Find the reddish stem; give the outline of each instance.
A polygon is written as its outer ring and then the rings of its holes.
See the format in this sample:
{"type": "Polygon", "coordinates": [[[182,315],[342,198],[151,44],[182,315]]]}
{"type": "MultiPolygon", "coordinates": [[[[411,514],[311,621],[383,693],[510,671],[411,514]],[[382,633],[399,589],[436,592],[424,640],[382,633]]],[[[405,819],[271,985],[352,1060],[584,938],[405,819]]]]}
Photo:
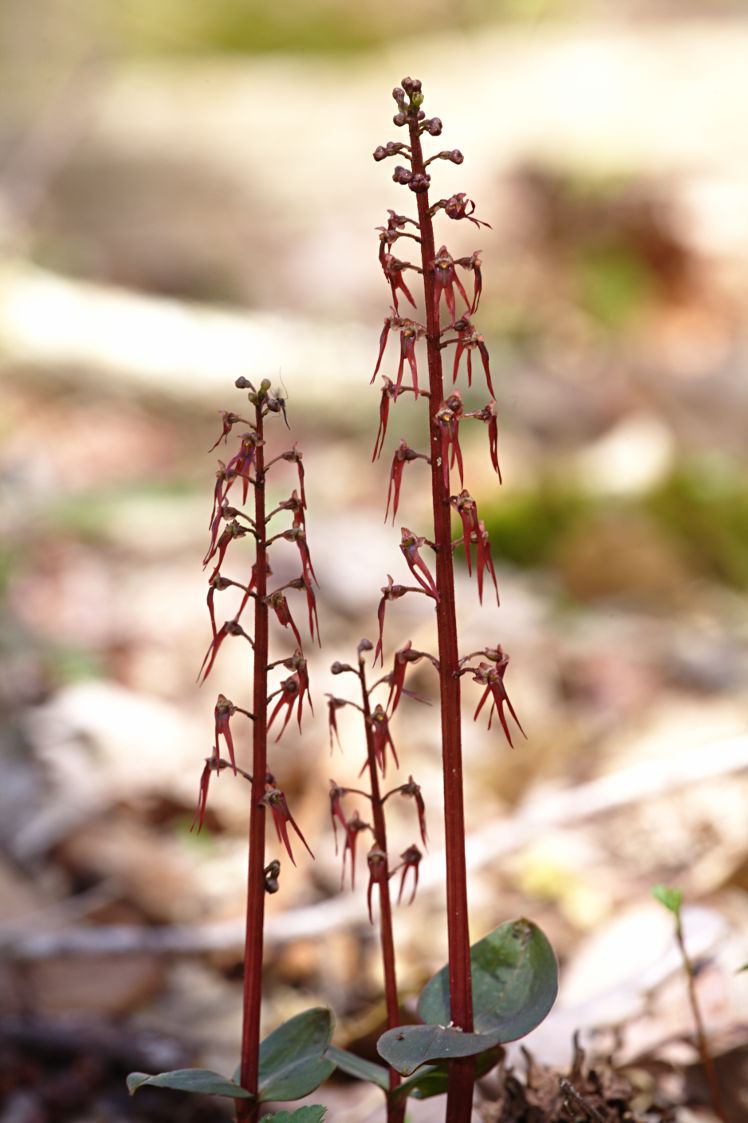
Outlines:
{"type": "MultiPolygon", "coordinates": [[[[389,889],[389,871],[387,863],[387,846],[386,827],[383,803],[381,798],[373,732],[370,720],[371,712],[363,656],[359,656],[359,676],[361,684],[364,722],[366,733],[367,761],[370,780],[372,812],[375,842],[380,851],[385,855],[385,876],[379,883],[380,917],[380,937],[383,965],[386,1012],[388,1030],[400,1025],[398,992],[397,988],[391,900],[389,889]]],[[[390,1096],[387,1101],[387,1123],[403,1123],[408,1098],[403,1096],[394,1101],[390,1096]]],[[[389,1065],[389,1088],[391,1093],[400,1085],[400,1075],[389,1065]]]]}
{"type": "MultiPolygon", "coordinates": [[[[436,605],[440,675],[442,746],[444,795],[450,1007],[451,1021],[466,1032],[473,1032],[473,1023],[465,850],[465,829],[463,795],[460,686],[451,533],[451,513],[449,487],[445,482],[441,459],[441,432],[435,416],[444,398],[438,310],[436,305],[434,273],[435,243],[427,190],[416,193],[419,220],[426,319],[426,335],[429,381],[429,428],[437,586],[440,598],[436,605]]],[[[447,1119],[452,1123],[470,1123],[475,1062],[473,1057],[451,1062],[447,1104],[447,1119]]],[[[418,125],[411,115],[409,122],[411,167],[414,177],[426,174],[418,125]]]]}
{"type": "MultiPolygon", "coordinates": [[[[254,524],[256,528],[256,585],[254,631],[253,730],[253,776],[249,826],[248,882],[244,963],[243,1013],[240,1085],[257,1096],[262,982],[264,906],[265,902],[264,868],[265,862],[265,805],[261,803],[265,792],[265,779],[267,771],[267,675],[269,636],[268,607],[265,600],[267,593],[267,557],[265,475],[263,433],[263,396],[256,405],[256,430],[258,438],[256,450],[254,496],[254,524]]],[[[237,1120],[258,1123],[260,1106],[257,1100],[235,1100],[237,1120]]]]}

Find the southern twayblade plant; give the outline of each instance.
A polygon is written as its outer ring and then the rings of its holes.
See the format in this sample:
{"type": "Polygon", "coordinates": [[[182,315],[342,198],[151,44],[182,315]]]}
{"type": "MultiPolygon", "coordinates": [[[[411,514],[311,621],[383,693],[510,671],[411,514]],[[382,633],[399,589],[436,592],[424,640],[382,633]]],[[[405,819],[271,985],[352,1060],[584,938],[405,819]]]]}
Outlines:
{"type": "MultiPolygon", "coordinates": [[[[382,784],[387,774],[388,752],[397,768],[398,757],[389,725],[403,694],[412,694],[403,687],[407,666],[424,658],[424,653],[413,650],[410,642],[395,655],[393,671],[368,685],[365,658],[374,645],[365,638],[357,647],[357,665],[333,663],[332,674],[353,673],[359,680],[360,702],[328,695],[330,742],[338,736],[337,713],[342,707],[351,706],[361,713],[366,754],[361,773],[367,773],[369,789],[342,787],[332,780],[329,793],[331,819],[337,847],[338,827],[342,830],[343,849],[341,886],[345,879],[347,858],[350,854],[351,887],[355,887],[355,860],[357,839],[362,832],[369,832],[367,906],[370,923],[374,923],[373,898],[376,890],[379,907],[379,921],[387,1027],[393,1030],[400,1022],[400,1007],[396,974],[390,878],[400,873],[397,903],[401,903],[407,883],[410,894],[408,903],[412,903],[415,895],[422,852],[417,844],[412,843],[401,853],[398,865],[390,864],[384,804],[393,796],[399,795],[412,801],[416,809],[420,841],[426,847],[427,839],[424,802],[420,787],[413,777],[383,793],[382,784]],[[344,813],[343,802],[349,796],[362,797],[366,802],[370,823],[361,818],[357,808],[350,817],[344,813]],[[379,687],[389,687],[386,705],[371,700],[379,687]]],[[[415,1089],[417,1081],[403,1087],[400,1073],[391,1065],[386,1071],[380,1066],[365,1062],[340,1049],[332,1048],[327,1055],[349,1074],[371,1080],[382,1087],[387,1098],[387,1123],[401,1123],[405,1114],[407,1094],[415,1089]]]]}
{"type": "MultiPolygon", "coordinates": [[[[238,1121],[258,1123],[263,1102],[299,1099],[313,1092],[336,1066],[324,1054],[331,1040],[332,1020],[328,1009],[314,1008],[295,1016],[260,1042],[260,1023],[265,895],[279,890],[280,858],[267,861],[265,836],[268,810],[278,839],[295,866],[290,829],[311,855],[311,850],[293,816],[280,782],[267,763],[269,731],[277,723],[277,741],[295,715],[300,729],[305,696],[310,701],[308,673],[299,633],[286,594],[291,591],[304,593],[311,637],[319,636],[314,589],[315,577],[306,540],[303,456],[296,447],[267,459],[264,424],[269,417],[285,415],[285,399],[271,391],[271,382],[263,379],[258,390],[243,377],[236,385],[249,390],[250,419],[222,410],[222,431],[215,446],[230,439],[234,426],[243,427],[237,452],[226,463],[219,461],[210,520],[210,542],[203,564],[210,567],[207,600],[212,636],[198,678],[207,678],[224,643],[248,642],[253,654],[252,710],[245,709],[219,692],[214,711],[214,742],[201,774],[197,808],[191,829],[199,831],[204,827],[210,780],[229,770],[248,786],[249,820],[248,879],[244,959],[243,1021],[240,1064],[231,1079],[198,1068],[154,1075],[133,1072],[127,1080],[131,1093],[144,1084],[233,1097],[238,1121]],[[269,472],[285,462],[295,465],[299,489],[272,510],[267,509],[266,483],[269,472]],[[272,589],[270,554],[284,540],[297,548],[301,571],[298,578],[272,589]],[[254,543],[253,559],[243,561],[243,578],[229,577],[222,571],[235,541],[246,538],[254,543]],[[268,662],[271,618],[293,637],[295,648],[287,657],[268,662]],[[238,721],[249,722],[252,735],[251,773],[238,765],[234,738],[238,721]],[[237,611],[218,628],[216,621],[216,594],[236,589],[237,611]],[[292,526],[272,533],[271,526],[277,515],[292,515],[292,526]],[[244,612],[251,601],[254,611],[251,626],[242,624],[244,612]],[[271,690],[270,674],[285,672],[276,688],[271,690]],[[243,510],[251,491],[253,500],[250,514],[243,510]],[[242,507],[231,505],[240,498],[242,507]]],[[[293,1120],[319,1121],[322,1109],[309,1107],[294,1113],[293,1120]]]]}
{"type": "MultiPolygon", "coordinates": [[[[430,203],[431,164],[442,159],[460,165],[464,158],[459,150],[441,150],[425,159],[421,139],[442,134],[441,120],[424,115],[421,82],[408,78],[392,92],[398,108],[393,123],[408,130],[407,140],[376,147],[374,159],[398,158],[392,179],[415,196],[416,216],[389,211],[386,225],[379,227],[379,258],[392,298],[391,314],[384,321],[373,380],[382,366],[390,336],[400,335],[395,381],[384,375],[373,460],[383,454],[392,407],[405,395],[423,403],[428,415],[428,450],[414,450],[401,438],[392,460],[385,518],[396,520],[406,468],[419,459],[429,464],[433,515],[430,537],[402,526],[399,546],[412,580],[397,585],[389,574],[379,605],[376,658],[383,659],[385,613],[389,603],[414,593],[431,600],[436,614],[437,654],[428,656],[439,674],[446,862],[446,893],[449,963],[423,991],[418,1009],[426,1025],[391,1027],[379,1041],[379,1052],[390,1066],[406,1077],[436,1061],[414,1094],[447,1093],[446,1117],[450,1123],[469,1123],[476,1072],[496,1058],[498,1043],[522,1037],[546,1015],[555,997],[557,982],[555,957],[542,932],[525,919],[501,926],[470,949],[468,925],[461,719],[461,679],[468,673],[483,689],[474,714],[475,720],[488,701],[489,729],[495,712],[511,746],[509,718],[523,731],[503,684],[509,657],[498,643],[464,655],[459,654],[453,564],[453,550],[463,549],[470,575],[474,569],[481,603],[488,574],[498,603],[498,588],[485,524],[463,478],[462,426],[475,422],[486,426],[490,462],[500,484],[497,411],[486,342],[472,323],[483,291],[480,253],[454,258],[443,244],[437,250],[433,219],[467,220],[478,229],[486,224],[474,217],[474,204],[463,192],[430,203]],[[472,384],[474,351],[479,358],[490,400],[480,408],[466,411],[457,382],[462,366],[472,384]],[[417,347],[425,346],[429,384],[419,383],[417,347]],[[417,311],[416,280],[425,322],[403,315],[403,300],[417,311]],[[451,386],[445,390],[442,356],[451,348],[451,386]],[[459,517],[459,533],[453,541],[452,515],[459,517]]],[[[396,657],[392,691],[402,689],[396,657]]],[[[424,657],[405,646],[397,655],[424,657]]]]}

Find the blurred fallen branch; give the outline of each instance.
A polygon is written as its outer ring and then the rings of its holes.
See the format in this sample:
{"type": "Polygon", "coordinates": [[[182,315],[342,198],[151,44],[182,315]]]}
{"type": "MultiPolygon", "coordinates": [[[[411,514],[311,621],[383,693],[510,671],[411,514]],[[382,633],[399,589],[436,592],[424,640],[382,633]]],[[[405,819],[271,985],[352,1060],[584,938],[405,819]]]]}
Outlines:
{"type": "Polygon", "coordinates": [[[214,404],[216,393],[241,375],[256,380],[278,377],[279,340],[283,339],[283,381],[291,395],[308,403],[316,399],[329,405],[335,382],[358,380],[370,364],[371,333],[356,324],[338,325],[334,332],[309,318],[288,313],[246,312],[162,297],[62,276],[18,261],[5,261],[0,270],[0,331],[4,365],[10,370],[58,380],[73,378],[82,385],[94,382],[100,395],[103,384],[111,392],[152,395],[172,400],[214,404]]]}
{"type": "MultiPolygon", "coordinates": [[[[510,820],[491,824],[467,838],[467,868],[476,869],[520,848],[544,830],[573,825],[622,808],[631,803],[656,798],[680,789],[748,770],[748,734],[704,745],[664,760],[648,761],[584,784],[535,799],[522,806],[510,820]]],[[[3,959],[32,961],[58,956],[119,955],[136,951],[173,955],[193,955],[241,947],[244,923],[243,918],[203,925],[172,925],[152,928],[127,925],[93,926],[72,926],[59,930],[40,930],[36,924],[20,931],[17,926],[0,926],[0,955],[3,959]]],[[[301,938],[320,937],[334,928],[363,922],[359,900],[354,895],[342,895],[268,919],[265,940],[270,947],[301,938]]],[[[442,888],[444,856],[442,851],[422,860],[420,889],[442,888]]]]}

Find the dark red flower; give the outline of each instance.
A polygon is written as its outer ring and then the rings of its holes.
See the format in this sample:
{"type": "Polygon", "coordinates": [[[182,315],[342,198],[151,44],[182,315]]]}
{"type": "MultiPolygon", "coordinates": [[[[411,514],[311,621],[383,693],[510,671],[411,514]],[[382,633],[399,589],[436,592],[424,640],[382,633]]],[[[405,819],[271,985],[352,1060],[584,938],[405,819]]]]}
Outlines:
{"type": "Polygon", "coordinates": [[[424,846],[427,846],[427,835],[425,819],[425,807],[420,785],[416,784],[411,773],[407,784],[404,784],[390,792],[387,797],[392,794],[398,793],[406,797],[413,798],[416,804],[420,833],[424,846]]]}
{"type": "Polygon", "coordinates": [[[385,521],[387,521],[391,499],[394,491],[393,516],[393,524],[398,509],[403,470],[406,464],[420,458],[428,461],[428,457],[411,449],[405,440],[401,439],[393,458],[390,476],[385,521]]]}
{"type": "Polygon", "coordinates": [[[223,736],[226,742],[230,760],[235,776],[237,771],[233,741],[229,723],[231,717],[236,711],[234,704],[223,694],[219,693],[214,711],[215,721],[215,759],[220,761],[219,735],[223,736]]]}
{"type": "Polygon", "coordinates": [[[268,697],[268,704],[273,697],[278,696],[278,701],[268,720],[268,730],[283,706],[288,707],[285,719],[276,740],[280,739],[292,715],[294,705],[298,703],[297,714],[299,729],[301,728],[303,701],[305,694],[309,699],[310,708],[313,709],[309,692],[309,683],[306,660],[298,649],[291,658],[282,661],[284,666],[294,669],[294,673],[281,682],[280,688],[268,697]]]}
{"type": "Polygon", "coordinates": [[[296,543],[301,557],[304,580],[310,584],[313,581],[318,584],[312,565],[308,546],[304,529],[300,526],[294,526],[275,536],[267,544],[280,538],[296,543]]]}
{"type": "MultiPolygon", "coordinates": [[[[396,767],[400,767],[396,751],[389,728],[389,721],[385,709],[378,703],[368,720],[373,734],[373,746],[375,758],[383,776],[386,774],[386,751],[388,744],[392,751],[396,767]]],[[[366,766],[365,762],[362,772],[366,766]]]]}
{"type": "Polygon", "coordinates": [[[408,268],[413,268],[410,264],[399,260],[386,250],[385,240],[380,239],[380,249],[379,258],[386,280],[390,286],[396,312],[399,311],[397,296],[398,288],[402,291],[412,306],[416,308],[416,303],[403,278],[403,272],[408,268]]]}
{"type": "Polygon", "coordinates": [[[464,488],[458,497],[452,496],[450,502],[456,509],[461,518],[463,529],[463,541],[469,574],[472,575],[471,560],[471,541],[477,541],[479,531],[477,519],[477,506],[475,500],[464,488]]]}
{"type": "Polygon", "coordinates": [[[288,462],[292,462],[297,464],[298,477],[299,481],[299,488],[301,495],[301,503],[304,510],[307,507],[305,495],[304,482],[304,469],[302,461],[303,457],[301,451],[298,450],[297,444],[294,444],[293,449],[279,456],[278,459],[282,459],[288,462]]]}
{"type": "Polygon", "coordinates": [[[286,627],[290,627],[296,639],[297,645],[301,646],[301,637],[290,613],[287,601],[283,593],[279,591],[270,594],[266,599],[268,606],[272,608],[280,624],[286,627]]]}
{"type": "Polygon", "coordinates": [[[237,621],[233,619],[224,623],[212,639],[202,663],[196,682],[205,681],[212,668],[219,649],[225,638],[229,635],[240,635],[247,639],[251,646],[255,646],[253,641],[237,621]]]}
{"type": "Polygon", "coordinates": [[[479,256],[480,251],[476,251],[470,256],[457,259],[456,263],[463,267],[472,271],[474,275],[474,290],[473,301],[470,307],[470,313],[474,314],[477,310],[482,290],[482,281],[481,262],[479,256]]]}
{"type": "Polygon", "coordinates": [[[452,326],[454,326],[456,311],[455,304],[454,285],[458,289],[465,302],[466,307],[470,307],[470,302],[461,281],[456,272],[454,260],[448,252],[446,246],[441,246],[433,263],[433,269],[435,284],[434,294],[435,308],[435,315],[438,321],[441,295],[444,294],[452,326]]]}
{"type": "Polygon", "coordinates": [[[488,427],[490,454],[492,465],[497,474],[500,483],[502,483],[502,478],[498,458],[498,424],[496,404],[493,400],[478,413],[474,415],[487,423],[488,427]]]}
{"type": "Polygon", "coordinates": [[[426,564],[420,556],[419,550],[425,543],[425,538],[415,535],[408,528],[402,527],[401,532],[401,539],[400,548],[413,575],[426,592],[438,602],[439,594],[434,579],[426,564]]]}
{"type": "Polygon", "coordinates": [[[445,212],[451,219],[456,220],[466,218],[478,227],[485,226],[490,228],[490,224],[472,217],[475,207],[473,200],[469,199],[463,191],[452,196],[448,199],[442,201],[445,212]]]}
{"type": "Polygon", "coordinates": [[[441,434],[441,443],[440,456],[445,487],[449,488],[449,470],[457,463],[461,487],[463,482],[463,465],[461,449],[459,443],[459,423],[463,408],[460,392],[456,389],[446,401],[442,403],[434,416],[441,434]]]}
{"type": "Polygon", "coordinates": [[[294,829],[313,859],[314,855],[289,810],[284,793],[276,787],[268,786],[261,802],[270,808],[279,840],[284,844],[292,864],[296,865],[293,855],[288,834],[288,824],[294,829]]]}
{"type": "MultiPolygon", "coordinates": [[[[205,567],[217,552],[218,559],[211,575],[211,579],[218,574],[229,544],[236,539],[245,536],[248,532],[248,528],[242,526],[234,519],[226,525],[220,536],[211,546],[203,561],[205,567]]],[[[222,508],[216,518],[222,517],[226,508],[222,508]]]]}
{"type": "Polygon", "coordinates": [[[240,422],[247,425],[251,425],[250,422],[233,412],[222,410],[217,411],[222,419],[222,431],[215,443],[208,451],[212,452],[222,441],[226,441],[231,431],[233,425],[240,422]]]}
{"type": "Polygon", "coordinates": [[[307,602],[310,634],[313,641],[315,637],[315,630],[318,644],[321,646],[321,639],[319,631],[319,625],[317,613],[315,596],[311,585],[304,576],[289,581],[284,587],[299,590],[304,590],[306,596],[307,602]]]}
{"type": "Polygon", "coordinates": [[[204,767],[201,774],[198,801],[190,832],[197,826],[198,835],[203,827],[205,818],[210,777],[213,772],[218,772],[229,766],[226,761],[211,756],[205,759],[204,767]]]}
{"type": "Polygon", "coordinates": [[[379,636],[375,651],[374,664],[379,657],[383,663],[383,655],[382,651],[383,641],[383,631],[385,610],[387,602],[398,599],[403,596],[409,591],[408,587],[398,584],[394,584],[392,576],[388,574],[388,584],[380,590],[383,595],[379,602],[378,611],[379,636]]]}
{"type": "Polygon", "coordinates": [[[414,884],[408,904],[411,905],[415,897],[418,883],[419,867],[422,855],[417,846],[414,845],[409,847],[401,854],[402,862],[400,866],[393,870],[393,874],[402,869],[401,880],[398,896],[398,903],[400,905],[408,872],[412,869],[414,877],[414,884]]]}
{"type": "Polygon", "coordinates": [[[386,433],[388,421],[389,411],[391,401],[396,394],[396,389],[394,383],[384,375],[383,378],[384,383],[380,402],[380,421],[372,459],[373,463],[381,453],[386,433]]]}
{"type": "Polygon", "coordinates": [[[375,843],[370,849],[367,855],[367,863],[369,871],[369,882],[367,890],[367,904],[370,923],[373,923],[372,906],[372,892],[375,884],[386,890],[388,880],[387,863],[386,855],[375,843]]]}
{"type": "Polygon", "coordinates": [[[495,572],[491,558],[489,537],[483,520],[479,520],[476,536],[476,559],[479,599],[482,604],[483,580],[483,571],[486,567],[491,575],[495,588],[497,599],[499,605],[499,595],[495,572]]]}
{"type": "Polygon", "coordinates": [[[478,333],[466,315],[454,324],[458,337],[456,343],[453,370],[453,383],[457,379],[459,363],[463,353],[466,353],[467,363],[468,385],[471,386],[472,370],[472,350],[477,349],[481,357],[488,388],[491,395],[495,396],[491,380],[489,364],[489,356],[483,335],[478,333]]]}
{"type": "Polygon", "coordinates": [[[333,735],[338,742],[339,748],[342,750],[337,722],[337,711],[348,704],[346,700],[336,697],[331,694],[327,693],[328,703],[328,720],[330,743],[331,752],[334,746],[333,741],[333,735]]]}
{"type": "Polygon", "coordinates": [[[348,789],[339,786],[331,779],[329,792],[330,804],[330,811],[335,842],[335,853],[338,854],[337,825],[337,821],[342,825],[344,833],[347,833],[348,827],[348,823],[343,813],[340,800],[347,794],[348,789]]]}
{"type": "Polygon", "coordinates": [[[242,502],[246,503],[250,478],[250,472],[255,462],[257,448],[261,442],[255,430],[251,430],[241,436],[240,451],[229,462],[226,469],[227,473],[233,470],[234,476],[242,478],[242,502]]]}
{"type": "Polygon", "coordinates": [[[372,830],[371,825],[360,819],[358,811],[354,811],[352,818],[347,821],[345,825],[345,839],[343,853],[343,866],[341,880],[341,889],[344,882],[345,874],[346,854],[350,853],[351,859],[351,889],[355,888],[355,854],[356,844],[359,833],[365,830],[372,830]]]}
{"type": "Polygon", "coordinates": [[[509,743],[513,747],[504,711],[505,704],[524,737],[526,735],[507,695],[503,680],[506,668],[510,657],[503,653],[499,645],[490,655],[492,662],[482,662],[476,667],[469,668],[475,681],[486,687],[474,715],[475,720],[487,699],[491,696],[492,702],[489,714],[488,727],[490,730],[494,707],[497,710],[502,727],[509,743]]]}

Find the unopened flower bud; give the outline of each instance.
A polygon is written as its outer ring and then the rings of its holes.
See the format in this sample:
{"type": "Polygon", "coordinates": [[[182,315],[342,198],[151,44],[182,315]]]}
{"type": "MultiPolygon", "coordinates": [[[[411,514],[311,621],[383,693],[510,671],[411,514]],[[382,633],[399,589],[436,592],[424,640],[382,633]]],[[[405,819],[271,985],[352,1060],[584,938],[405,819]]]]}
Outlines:
{"type": "Polygon", "coordinates": [[[449,158],[453,163],[458,164],[463,163],[464,157],[460,150],[455,149],[450,153],[449,158]]]}
{"type": "Polygon", "coordinates": [[[411,176],[408,181],[409,186],[412,191],[416,193],[422,193],[428,190],[430,183],[430,176],[426,173],[411,176]]]}
{"type": "Polygon", "coordinates": [[[374,161],[380,161],[386,158],[388,154],[386,150],[382,145],[378,145],[373,154],[374,161]]]}
{"type": "Polygon", "coordinates": [[[396,183],[403,184],[409,184],[414,178],[412,171],[398,164],[393,173],[393,179],[396,183]]]}
{"type": "Polygon", "coordinates": [[[437,136],[441,135],[442,129],[443,127],[441,119],[434,117],[425,123],[425,127],[431,136],[437,136]]]}
{"type": "Polygon", "coordinates": [[[407,116],[405,112],[401,111],[393,116],[393,123],[397,126],[404,126],[407,121],[407,116]]]}
{"type": "Polygon", "coordinates": [[[235,381],[235,387],[239,389],[249,389],[254,391],[254,387],[250,380],[243,376],[239,376],[235,381]]]}
{"type": "Polygon", "coordinates": [[[354,671],[354,669],[351,665],[342,663],[337,661],[331,665],[330,670],[333,675],[337,675],[349,671],[354,671]]]}

